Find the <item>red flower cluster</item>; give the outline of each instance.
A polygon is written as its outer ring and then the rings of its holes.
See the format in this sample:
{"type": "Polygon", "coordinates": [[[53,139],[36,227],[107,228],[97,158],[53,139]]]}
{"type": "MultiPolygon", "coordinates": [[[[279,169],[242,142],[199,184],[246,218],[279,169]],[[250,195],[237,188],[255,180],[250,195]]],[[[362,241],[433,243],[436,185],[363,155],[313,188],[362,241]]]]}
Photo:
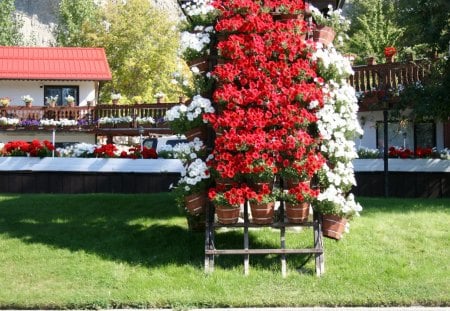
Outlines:
{"type": "Polygon", "coordinates": [[[389,154],[388,152],[389,157],[394,158],[400,158],[404,159],[409,158],[432,158],[433,156],[433,149],[431,148],[424,148],[418,147],[415,152],[409,149],[405,148],[401,148],[393,146],[389,148],[389,154]]]}
{"type": "Polygon", "coordinates": [[[113,144],[105,144],[101,146],[96,148],[95,147],[94,154],[95,156],[105,158],[112,158],[116,156],[115,153],[116,150],[117,152],[117,147],[113,144]]]}
{"type": "MultiPolygon", "coordinates": [[[[312,45],[305,41],[306,24],[303,20],[295,19],[281,22],[274,19],[267,9],[274,10],[281,7],[288,8],[293,12],[305,9],[304,1],[286,0],[264,1],[264,7],[260,2],[251,0],[216,0],[215,5],[222,13],[215,30],[219,33],[233,33],[224,40],[219,42],[217,47],[223,62],[216,67],[213,73],[219,82],[212,99],[217,103],[219,114],[208,114],[204,117],[220,135],[215,139],[214,162],[210,163],[214,171],[222,178],[231,178],[237,181],[224,195],[229,204],[243,203],[246,199],[259,198],[263,195],[262,190],[249,188],[246,176],[265,173],[277,174],[282,168],[296,164],[295,169],[309,176],[313,176],[325,161],[317,150],[321,140],[312,129],[317,119],[315,112],[323,106],[323,93],[320,84],[324,80],[316,75],[316,64],[311,61],[312,45]],[[313,100],[317,103],[312,109],[309,105],[313,100]]],[[[317,196],[316,192],[311,190],[306,184],[297,190],[299,198],[303,192],[311,196],[317,196]]],[[[210,196],[213,200],[217,193],[218,189],[211,189],[210,196]]]]}
{"type": "Polygon", "coordinates": [[[387,47],[385,47],[384,52],[385,57],[390,57],[394,56],[397,52],[396,48],[391,46],[387,47]]]}
{"type": "Polygon", "coordinates": [[[422,148],[418,147],[415,152],[415,157],[418,158],[431,158],[433,156],[433,152],[432,148],[422,148]]]}
{"type": "Polygon", "coordinates": [[[388,154],[390,158],[403,158],[401,159],[411,158],[414,156],[414,152],[407,148],[397,148],[392,146],[392,147],[389,148],[389,150],[388,154]]]}
{"type": "Polygon", "coordinates": [[[40,157],[44,157],[51,156],[55,148],[52,143],[46,140],[42,142],[38,140],[34,140],[30,143],[23,141],[15,141],[9,142],[4,145],[3,151],[3,155],[8,156],[21,156],[40,157]]]}
{"type": "Polygon", "coordinates": [[[152,148],[143,147],[142,153],[140,146],[135,146],[132,148],[130,148],[128,152],[124,151],[121,152],[120,157],[123,158],[140,159],[138,158],[149,159],[157,159],[158,157],[156,150],[152,148]]]}

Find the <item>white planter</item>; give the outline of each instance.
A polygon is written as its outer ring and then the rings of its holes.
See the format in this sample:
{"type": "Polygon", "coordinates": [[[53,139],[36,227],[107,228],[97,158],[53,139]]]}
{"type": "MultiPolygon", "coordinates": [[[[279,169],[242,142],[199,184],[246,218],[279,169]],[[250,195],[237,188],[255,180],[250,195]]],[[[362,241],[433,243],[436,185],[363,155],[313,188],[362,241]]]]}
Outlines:
{"type": "MultiPolygon", "coordinates": [[[[450,172],[450,160],[430,159],[388,159],[388,170],[392,172],[450,172]]],[[[384,163],[383,159],[354,159],[353,162],[355,172],[371,172],[384,171],[384,163]]]]}
{"type": "Polygon", "coordinates": [[[182,173],[184,168],[180,160],[170,159],[129,159],[111,158],[107,159],[101,158],[56,158],[46,157],[41,159],[34,157],[0,157],[0,171],[47,171],[70,172],[93,172],[142,173],[182,173]]]}

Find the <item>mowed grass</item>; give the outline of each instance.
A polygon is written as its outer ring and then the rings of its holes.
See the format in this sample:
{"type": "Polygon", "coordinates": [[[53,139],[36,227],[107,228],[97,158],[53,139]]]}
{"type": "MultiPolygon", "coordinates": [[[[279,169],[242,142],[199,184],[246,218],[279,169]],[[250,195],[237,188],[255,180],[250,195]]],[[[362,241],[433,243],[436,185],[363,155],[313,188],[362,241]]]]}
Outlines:
{"type": "MultiPolygon", "coordinates": [[[[250,276],[243,276],[243,256],[221,256],[216,259],[215,272],[208,276],[203,272],[204,254],[204,234],[188,232],[185,218],[175,208],[172,194],[124,195],[5,195],[0,197],[0,309],[38,308],[42,309],[152,307],[188,308],[192,307],[299,306],[366,306],[411,305],[450,306],[450,200],[359,198],[364,210],[361,217],[351,222],[351,233],[339,242],[325,239],[325,275],[319,278],[314,275],[314,260],[306,256],[288,255],[288,278],[281,278],[279,257],[272,255],[250,257],[250,276]]],[[[279,247],[279,230],[251,230],[251,246],[263,248],[279,247]]],[[[217,234],[217,248],[233,248],[242,246],[242,231],[221,230],[217,234]]],[[[287,247],[310,247],[312,243],[312,231],[306,229],[301,231],[290,230],[287,235],[287,247]]]]}

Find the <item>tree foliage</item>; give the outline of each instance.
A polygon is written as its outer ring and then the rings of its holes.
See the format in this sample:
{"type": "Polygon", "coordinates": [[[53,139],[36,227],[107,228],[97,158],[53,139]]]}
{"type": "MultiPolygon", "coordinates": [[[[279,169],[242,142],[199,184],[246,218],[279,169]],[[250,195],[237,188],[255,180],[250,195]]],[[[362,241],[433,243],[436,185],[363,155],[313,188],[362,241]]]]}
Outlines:
{"type": "Polygon", "coordinates": [[[398,24],[405,29],[405,31],[401,41],[404,46],[426,45],[431,49],[443,51],[447,49],[450,41],[450,2],[447,0],[397,0],[397,13],[396,17],[398,24]]]}
{"type": "Polygon", "coordinates": [[[167,99],[174,100],[181,94],[175,94],[175,85],[171,83],[177,67],[177,52],[179,41],[176,25],[169,20],[166,13],[153,7],[148,0],[130,0],[126,1],[105,0],[100,6],[96,6],[93,0],[62,0],[60,9],[62,22],[59,31],[58,44],[65,46],[87,46],[104,47],[112,73],[112,81],[104,83],[101,87],[100,98],[101,102],[109,102],[111,93],[121,93],[122,97],[130,99],[135,96],[141,96],[146,101],[154,101],[153,96],[157,93],[167,94],[167,99]]]}
{"type": "Polygon", "coordinates": [[[0,3],[0,45],[7,46],[11,46],[20,45],[22,41],[22,36],[19,30],[21,26],[21,22],[14,16],[15,10],[14,0],[1,0],[0,3]]]}
{"type": "Polygon", "coordinates": [[[350,40],[347,47],[348,51],[360,56],[357,61],[362,62],[365,57],[370,56],[374,56],[379,61],[384,58],[383,53],[385,47],[389,46],[393,46],[397,44],[405,29],[399,27],[395,19],[395,8],[393,2],[389,0],[354,0],[350,2],[350,7],[348,14],[352,24],[349,32],[350,40]]]}
{"type": "Polygon", "coordinates": [[[62,46],[87,46],[91,43],[87,34],[89,33],[88,29],[94,29],[99,21],[99,7],[95,4],[93,0],[61,0],[59,6],[58,25],[55,30],[57,45],[62,46]]]}

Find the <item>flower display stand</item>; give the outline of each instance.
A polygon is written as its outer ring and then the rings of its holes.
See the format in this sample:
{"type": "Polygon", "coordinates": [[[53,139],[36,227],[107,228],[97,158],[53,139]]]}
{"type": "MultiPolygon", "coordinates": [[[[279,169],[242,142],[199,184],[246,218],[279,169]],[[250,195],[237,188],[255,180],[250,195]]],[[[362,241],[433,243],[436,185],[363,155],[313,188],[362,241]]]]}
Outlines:
{"type": "Polygon", "coordinates": [[[322,217],[318,214],[314,212],[312,221],[304,221],[300,223],[290,223],[285,220],[285,211],[284,202],[281,202],[279,209],[279,220],[275,222],[267,224],[258,224],[250,222],[249,211],[248,201],[244,206],[243,219],[236,223],[227,225],[219,223],[214,220],[214,209],[212,205],[208,206],[206,212],[205,245],[205,273],[213,273],[214,267],[215,256],[222,255],[244,255],[244,274],[249,275],[250,255],[257,255],[276,254],[281,256],[281,273],[284,278],[287,274],[287,269],[286,254],[310,254],[315,256],[315,268],[317,276],[321,276],[325,271],[324,264],[324,251],[321,227],[322,223],[322,217]],[[268,227],[280,230],[280,248],[264,249],[251,249],[249,241],[249,228],[261,228],[268,227]],[[217,228],[224,228],[243,229],[243,248],[239,249],[216,249],[215,232],[217,228]],[[311,227],[313,233],[312,248],[286,248],[286,227],[311,227]]]}

